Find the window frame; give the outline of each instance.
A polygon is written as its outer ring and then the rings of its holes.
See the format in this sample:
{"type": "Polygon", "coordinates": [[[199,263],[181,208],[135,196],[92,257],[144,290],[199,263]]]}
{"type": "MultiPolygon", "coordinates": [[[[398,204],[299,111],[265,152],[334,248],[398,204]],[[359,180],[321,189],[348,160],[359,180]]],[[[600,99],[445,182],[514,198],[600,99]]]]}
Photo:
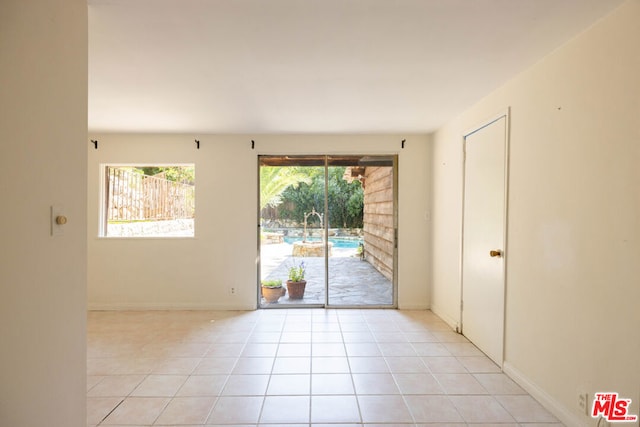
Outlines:
{"type": "Polygon", "coordinates": [[[99,164],[99,185],[100,189],[99,193],[98,226],[98,239],[119,239],[123,240],[150,239],[196,239],[196,210],[197,188],[194,183],[194,204],[193,233],[190,235],[146,235],[124,236],[108,236],[108,204],[109,184],[107,176],[109,168],[128,167],[134,168],[151,167],[190,167],[194,168],[194,176],[196,166],[195,162],[171,162],[167,163],[149,162],[104,162],[99,164]]]}

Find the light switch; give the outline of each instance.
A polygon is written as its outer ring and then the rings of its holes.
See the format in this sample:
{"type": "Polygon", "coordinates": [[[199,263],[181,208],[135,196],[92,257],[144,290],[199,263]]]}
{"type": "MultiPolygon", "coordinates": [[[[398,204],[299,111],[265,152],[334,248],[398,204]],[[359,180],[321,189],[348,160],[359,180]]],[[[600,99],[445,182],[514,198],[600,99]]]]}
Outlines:
{"type": "Polygon", "coordinates": [[[50,207],[50,236],[63,235],[64,227],[67,222],[67,217],[63,214],[63,210],[62,206],[56,205],[50,207]]]}

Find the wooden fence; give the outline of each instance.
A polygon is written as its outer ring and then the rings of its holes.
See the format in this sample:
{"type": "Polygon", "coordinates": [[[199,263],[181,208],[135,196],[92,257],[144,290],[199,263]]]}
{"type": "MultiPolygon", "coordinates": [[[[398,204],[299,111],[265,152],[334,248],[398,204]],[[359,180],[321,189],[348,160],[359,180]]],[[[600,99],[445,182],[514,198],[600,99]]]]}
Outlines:
{"type": "Polygon", "coordinates": [[[149,176],[138,173],[130,168],[106,167],[107,209],[107,221],[167,220],[193,218],[195,210],[195,186],[167,180],[163,174],[149,176]]]}

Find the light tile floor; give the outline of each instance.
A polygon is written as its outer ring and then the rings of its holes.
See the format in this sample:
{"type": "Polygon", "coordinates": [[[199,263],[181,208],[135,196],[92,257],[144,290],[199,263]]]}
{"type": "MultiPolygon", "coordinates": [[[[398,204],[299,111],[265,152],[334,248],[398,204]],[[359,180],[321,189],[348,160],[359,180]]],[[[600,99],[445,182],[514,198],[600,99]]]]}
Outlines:
{"type": "Polygon", "coordinates": [[[246,312],[172,311],[115,312],[90,312],[88,318],[88,426],[286,426],[291,427],[352,426],[519,426],[562,425],[553,416],[505,375],[476,348],[429,311],[369,310],[284,309],[246,312]]]}

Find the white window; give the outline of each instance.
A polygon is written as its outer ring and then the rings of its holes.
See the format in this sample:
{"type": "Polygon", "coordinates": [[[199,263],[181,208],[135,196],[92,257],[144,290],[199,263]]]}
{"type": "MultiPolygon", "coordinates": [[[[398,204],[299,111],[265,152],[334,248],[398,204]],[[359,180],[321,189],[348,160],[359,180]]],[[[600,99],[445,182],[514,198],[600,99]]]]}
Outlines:
{"type": "Polygon", "coordinates": [[[106,237],[194,237],[195,199],[195,165],[163,165],[159,166],[133,165],[105,165],[102,210],[101,236],[106,237]]]}

